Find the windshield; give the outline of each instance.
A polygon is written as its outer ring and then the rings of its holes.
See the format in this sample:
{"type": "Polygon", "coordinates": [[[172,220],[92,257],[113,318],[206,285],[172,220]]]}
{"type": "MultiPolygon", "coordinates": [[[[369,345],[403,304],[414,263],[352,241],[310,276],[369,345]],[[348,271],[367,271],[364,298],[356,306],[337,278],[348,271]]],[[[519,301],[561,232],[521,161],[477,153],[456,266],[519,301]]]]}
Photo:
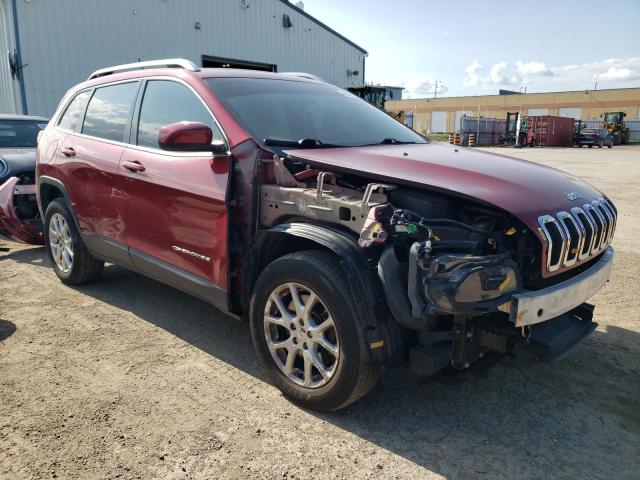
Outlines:
{"type": "Polygon", "coordinates": [[[206,82],[235,117],[254,138],[262,144],[292,147],[298,146],[359,146],[386,143],[426,143],[422,137],[381,111],[343,89],[327,84],[271,79],[239,78],[206,78],[206,82]]]}
{"type": "Polygon", "coordinates": [[[0,119],[0,149],[5,148],[35,148],[37,145],[37,134],[46,127],[47,121],[15,120],[4,120],[0,119]]]}
{"type": "Polygon", "coordinates": [[[604,121],[607,123],[614,123],[618,122],[619,118],[619,114],[617,113],[607,113],[606,112],[604,121]]]}

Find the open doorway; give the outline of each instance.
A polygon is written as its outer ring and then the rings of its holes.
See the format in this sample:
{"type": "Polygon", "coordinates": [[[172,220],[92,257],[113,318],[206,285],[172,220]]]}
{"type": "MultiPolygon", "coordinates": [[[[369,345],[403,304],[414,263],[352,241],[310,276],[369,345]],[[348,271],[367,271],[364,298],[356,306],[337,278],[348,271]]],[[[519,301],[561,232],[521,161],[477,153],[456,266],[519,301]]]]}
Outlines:
{"type": "Polygon", "coordinates": [[[228,68],[245,69],[272,72],[277,72],[277,65],[250,61],[217,57],[206,55],[202,55],[202,66],[205,68],[228,68]]]}

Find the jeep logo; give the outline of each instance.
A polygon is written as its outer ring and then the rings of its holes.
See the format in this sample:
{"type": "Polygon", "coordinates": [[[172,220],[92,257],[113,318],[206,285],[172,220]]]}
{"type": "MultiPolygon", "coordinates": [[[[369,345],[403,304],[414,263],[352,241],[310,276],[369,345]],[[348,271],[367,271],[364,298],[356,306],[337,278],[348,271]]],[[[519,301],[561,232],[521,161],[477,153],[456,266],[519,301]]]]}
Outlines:
{"type": "Polygon", "coordinates": [[[569,200],[574,201],[578,199],[583,198],[583,195],[579,192],[568,192],[570,193],[565,193],[565,195],[569,200]]]}

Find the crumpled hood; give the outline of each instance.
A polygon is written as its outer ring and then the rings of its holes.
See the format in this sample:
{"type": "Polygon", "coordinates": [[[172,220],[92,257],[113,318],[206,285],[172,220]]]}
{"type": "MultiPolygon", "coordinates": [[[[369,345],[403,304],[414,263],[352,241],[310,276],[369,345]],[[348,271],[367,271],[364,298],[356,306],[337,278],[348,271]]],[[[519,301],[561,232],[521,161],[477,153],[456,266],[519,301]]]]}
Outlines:
{"type": "Polygon", "coordinates": [[[551,214],[590,202],[603,196],[600,192],[582,180],[561,171],[535,163],[473,149],[438,143],[429,144],[383,145],[364,147],[286,150],[287,154],[315,165],[337,170],[348,171],[388,181],[394,180],[406,184],[431,188],[477,199],[500,208],[514,215],[535,231],[539,228],[537,219],[540,215],[551,214]],[[576,192],[583,197],[571,201],[568,194],[576,192]]]}

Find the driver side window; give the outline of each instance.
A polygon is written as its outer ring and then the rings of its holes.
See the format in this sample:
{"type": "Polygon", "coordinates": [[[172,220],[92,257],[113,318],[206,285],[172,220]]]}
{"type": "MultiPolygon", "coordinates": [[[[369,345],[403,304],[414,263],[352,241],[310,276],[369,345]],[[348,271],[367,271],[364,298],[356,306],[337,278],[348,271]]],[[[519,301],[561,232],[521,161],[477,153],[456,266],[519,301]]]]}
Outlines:
{"type": "Polygon", "coordinates": [[[199,122],[207,125],[213,130],[213,141],[225,139],[210,114],[200,99],[187,87],[179,83],[168,80],[150,80],[146,86],[139,116],[136,144],[142,146],[153,148],[159,148],[158,141],[158,134],[161,128],[166,125],[184,121],[199,122]]]}

